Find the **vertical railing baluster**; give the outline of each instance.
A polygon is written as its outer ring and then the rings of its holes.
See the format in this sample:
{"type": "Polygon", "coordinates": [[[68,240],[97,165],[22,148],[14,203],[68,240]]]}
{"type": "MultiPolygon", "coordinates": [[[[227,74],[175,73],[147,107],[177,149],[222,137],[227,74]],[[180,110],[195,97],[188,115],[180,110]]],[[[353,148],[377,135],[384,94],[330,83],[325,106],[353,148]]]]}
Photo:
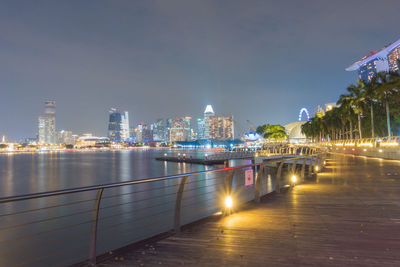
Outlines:
{"type": "Polygon", "coordinates": [[[181,223],[181,216],[182,198],[185,184],[188,179],[189,176],[184,176],[181,180],[179,188],[177,194],[175,210],[174,223],[174,230],[175,232],[179,232],[180,231],[181,223]]]}
{"type": "Polygon", "coordinates": [[[102,195],[104,189],[102,188],[97,191],[97,195],[95,204],[94,208],[93,219],[91,230],[91,237],[89,247],[89,262],[91,266],[96,266],[96,255],[97,235],[98,221],[100,204],[102,195]]]}
{"type": "Polygon", "coordinates": [[[280,182],[282,169],[284,162],[285,161],[282,161],[279,166],[277,171],[276,180],[275,191],[278,193],[280,193],[280,182]]]}
{"type": "Polygon", "coordinates": [[[311,156],[310,158],[309,171],[308,175],[311,176],[312,175],[313,167],[313,157],[311,156]]]}
{"type": "Polygon", "coordinates": [[[307,159],[305,158],[304,157],[301,171],[301,178],[304,183],[305,173],[305,168],[307,159]]]}
{"type": "Polygon", "coordinates": [[[260,186],[261,180],[263,176],[264,172],[264,165],[260,165],[258,171],[256,172],[255,181],[255,190],[254,192],[255,196],[254,198],[255,202],[259,203],[260,201],[260,186]]]}

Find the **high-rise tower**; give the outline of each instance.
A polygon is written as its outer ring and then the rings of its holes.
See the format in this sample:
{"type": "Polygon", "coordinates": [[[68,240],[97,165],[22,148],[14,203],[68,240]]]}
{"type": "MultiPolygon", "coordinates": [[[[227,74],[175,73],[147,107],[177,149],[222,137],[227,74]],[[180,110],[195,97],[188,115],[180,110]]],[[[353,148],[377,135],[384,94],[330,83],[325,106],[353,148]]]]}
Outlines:
{"type": "Polygon", "coordinates": [[[215,116],[215,114],[211,105],[207,105],[205,110],[204,113],[204,138],[206,139],[210,139],[211,136],[210,131],[210,122],[211,118],[215,116]]]}
{"type": "Polygon", "coordinates": [[[56,102],[54,101],[46,101],[45,104],[45,115],[43,116],[39,116],[38,121],[38,143],[43,144],[55,144],[56,142],[56,133],[55,116],[55,112],[56,102]]]}

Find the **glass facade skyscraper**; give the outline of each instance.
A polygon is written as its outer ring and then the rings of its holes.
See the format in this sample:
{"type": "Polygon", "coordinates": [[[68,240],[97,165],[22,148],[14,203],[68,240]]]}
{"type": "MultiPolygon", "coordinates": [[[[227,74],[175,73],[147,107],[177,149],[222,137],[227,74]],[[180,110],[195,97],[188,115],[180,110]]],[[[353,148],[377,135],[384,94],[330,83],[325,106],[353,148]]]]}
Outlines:
{"type": "Polygon", "coordinates": [[[108,136],[112,143],[113,142],[122,142],[130,138],[129,117],[128,113],[127,111],[121,112],[117,109],[112,107],[109,111],[108,133],[108,136]]]}
{"type": "Polygon", "coordinates": [[[54,101],[46,101],[45,104],[45,114],[44,116],[40,116],[38,120],[38,143],[41,144],[55,144],[56,142],[56,129],[55,112],[56,102],[54,101]]]}

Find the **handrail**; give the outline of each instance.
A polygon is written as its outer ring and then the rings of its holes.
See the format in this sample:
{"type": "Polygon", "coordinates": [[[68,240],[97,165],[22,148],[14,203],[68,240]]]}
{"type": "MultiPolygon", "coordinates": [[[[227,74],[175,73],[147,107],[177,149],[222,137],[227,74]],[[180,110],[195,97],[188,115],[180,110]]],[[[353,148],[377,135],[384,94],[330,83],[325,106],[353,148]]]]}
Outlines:
{"type": "Polygon", "coordinates": [[[298,159],[309,158],[306,156],[302,157],[297,157],[282,159],[274,160],[266,162],[250,164],[238,166],[228,167],[203,171],[187,173],[172,175],[150,178],[136,180],[124,182],[111,183],[107,184],[91,186],[80,187],[68,189],[55,190],[51,191],[19,195],[15,196],[3,197],[0,198],[0,204],[5,203],[39,198],[46,197],[55,196],[74,193],[84,192],[102,189],[112,188],[131,185],[154,182],[185,177],[186,176],[195,176],[205,174],[218,172],[222,172],[230,170],[240,169],[264,165],[268,163],[278,163],[283,161],[287,161],[293,159],[298,159]]]}

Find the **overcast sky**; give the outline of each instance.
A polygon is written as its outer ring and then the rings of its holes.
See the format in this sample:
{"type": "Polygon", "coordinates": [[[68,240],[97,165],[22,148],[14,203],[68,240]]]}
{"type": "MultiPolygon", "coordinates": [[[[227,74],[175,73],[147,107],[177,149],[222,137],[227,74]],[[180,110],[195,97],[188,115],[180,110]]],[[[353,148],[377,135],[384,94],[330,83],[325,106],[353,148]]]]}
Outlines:
{"type": "Polygon", "coordinates": [[[91,132],[97,135],[106,135],[108,108],[117,107],[130,112],[131,123],[151,122],[158,118],[185,116],[200,117],[207,104],[212,104],[216,113],[224,115],[233,114],[243,128],[248,128],[247,119],[258,125],[264,123],[276,123],[285,124],[297,120],[300,108],[305,107],[314,112],[317,106],[336,101],[339,95],[358,78],[355,72],[345,72],[346,67],[372,50],[376,50],[400,38],[399,18],[400,0],[314,0],[208,1],[204,0],[116,1],[0,1],[0,135],[5,135],[12,139],[35,136],[37,132],[37,117],[43,113],[45,100],[57,101],[56,124],[58,130],[64,129],[79,133],[91,132]]]}

